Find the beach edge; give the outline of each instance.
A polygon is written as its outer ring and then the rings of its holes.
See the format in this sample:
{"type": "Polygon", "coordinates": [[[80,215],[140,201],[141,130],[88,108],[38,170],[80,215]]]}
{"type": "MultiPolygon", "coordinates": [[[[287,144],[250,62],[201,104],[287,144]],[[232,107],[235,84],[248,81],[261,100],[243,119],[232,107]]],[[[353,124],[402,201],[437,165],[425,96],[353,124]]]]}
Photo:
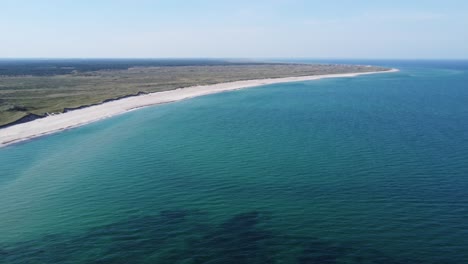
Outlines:
{"type": "Polygon", "coordinates": [[[152,93],[129,97],[63,113],[46,117],[0,129],[0,148],[13,144],[25,141],[92,123],[137,109],[150,106],[178,101],[211,94],[267,85],[281,83],[308,81],[330,78],[337,78],[354,77],[362,75],[389,73],[399,71],[397,68],[393,68],[385,71],[380,71],[353,73],[316,75],[308,76],[291,77],[260,79],[238,81],[198,86],[194,86],[172,90],[152,93]]]}

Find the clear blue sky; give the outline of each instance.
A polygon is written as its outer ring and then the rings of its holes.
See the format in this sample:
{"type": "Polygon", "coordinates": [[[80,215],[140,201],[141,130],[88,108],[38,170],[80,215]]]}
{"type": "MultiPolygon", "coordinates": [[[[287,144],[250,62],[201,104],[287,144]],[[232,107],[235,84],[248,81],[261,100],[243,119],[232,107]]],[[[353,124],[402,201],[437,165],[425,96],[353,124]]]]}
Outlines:
{"type": "Polygon", "coordinates": [[[368,0],[231,0],[202,0],[198,1],[184,0],[28,0],[0,0],[0,57],[6,58],[17,57],[134,57],[239,57],[243,58],[256,57],[362,58],[468,58],[468,0],[443,0],[439,1],[425,0],[394,0],[390,1],[368,0]]]}

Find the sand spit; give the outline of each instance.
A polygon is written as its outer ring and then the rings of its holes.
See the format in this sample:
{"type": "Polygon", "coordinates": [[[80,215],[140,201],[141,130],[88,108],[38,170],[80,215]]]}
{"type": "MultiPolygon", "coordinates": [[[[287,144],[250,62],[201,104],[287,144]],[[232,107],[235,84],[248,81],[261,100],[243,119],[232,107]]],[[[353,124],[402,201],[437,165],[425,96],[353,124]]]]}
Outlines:
{"type": "Polygon", "coordinates": [[[73,128],[130,111],[139,108],[164,103],[172,102],[210,94],[247,88],[271,84],[315,80],[327,78],[353,77],[361,75],[395,72],[399,70],[393,69],[386,71],[357,73],[335,74],[309,76],[278,78],[239,81],[200,86],[195,86],[173,90],[153,93],[130,97],[101,104],[60,114],[54,115],[24,123],[0,129],[0,147],[68,129],[73,128]]]}

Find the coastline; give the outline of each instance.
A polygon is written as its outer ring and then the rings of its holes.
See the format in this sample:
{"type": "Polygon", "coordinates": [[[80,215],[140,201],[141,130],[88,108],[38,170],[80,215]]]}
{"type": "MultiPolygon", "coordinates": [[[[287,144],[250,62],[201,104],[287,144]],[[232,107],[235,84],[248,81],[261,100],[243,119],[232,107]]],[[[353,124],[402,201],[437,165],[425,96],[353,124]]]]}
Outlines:
{"type": "Polygon", "coordinates": [[[399,69],[391,69],[387,71],[320,75],[293,77],[262,79],[249,80],[230,82],[199,86],[194,86],[172,90],[140,95],[112,101],[84,108],[27,122],[0,129],[0,147],[43,136],[84,125],[117,115],[140,108],[165,103],[173,102],[205,95],[254,87],[265,85],[290,82],[308,81],[329,78],[334,78],[353,77],[363,75],[383,73],[397,72],[399,69]]]}

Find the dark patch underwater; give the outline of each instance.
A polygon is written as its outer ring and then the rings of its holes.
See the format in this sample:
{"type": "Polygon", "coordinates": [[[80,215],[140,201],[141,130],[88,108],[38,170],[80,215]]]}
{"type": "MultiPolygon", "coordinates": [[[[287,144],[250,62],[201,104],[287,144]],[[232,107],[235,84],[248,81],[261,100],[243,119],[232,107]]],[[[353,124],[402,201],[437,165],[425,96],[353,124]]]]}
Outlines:
{"type": "Polygon", "coordinates": [[[390,264],[415,263],[390,257],[372,248],[357,248],[352,245],[323,240],[311,237],[294,237],[268,230],[262,227],[269,219],[268,214],[256,211],[237,214],[217,225],[202,224],[196,220],[205,215],[195,211],[173,210],[171,211],[161,211],[158,215],[135,218],[120,222],[91,229],[87,232],[78,234],[50,234],[34,240],[9,244],[0,244],[0,254],[2,263],[89,263],[217,263],[277,263],[283,261],[287,253],[281,251],[290,246],[288,258],[299,264],[356,263],[386,263],[390,264]]]}

